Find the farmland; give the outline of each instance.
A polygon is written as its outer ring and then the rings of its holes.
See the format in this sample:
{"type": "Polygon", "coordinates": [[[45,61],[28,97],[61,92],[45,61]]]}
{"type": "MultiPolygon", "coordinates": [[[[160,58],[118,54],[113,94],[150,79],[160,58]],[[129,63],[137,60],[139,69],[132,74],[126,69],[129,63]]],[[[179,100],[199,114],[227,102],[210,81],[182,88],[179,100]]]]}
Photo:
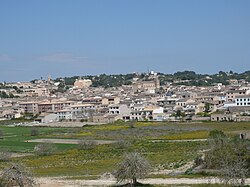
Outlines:
{"type": "Polygon", "coordinates": [[[132,126],[123,122],[94,126],[87,125],[80,128],[64,128],[42,127],[36,127],[37,135],[31,135],[32,127],[18,127],[8,126],[5,122],[1,122],[0,130],[4,133],[0,143],[1,150],[7,150],[13,153],[19,154],[30,153],[26,156],[22,157],[14,157],[9,161],[0,162],[0,168],[2,169],[11,162],[21,162],[30,168],[37,177],[59,177],[59,176],[80,178],[81,179],[97,179],[105,173],[110,172],[114,172],[124,153],[135,151],[142,153],[153,165],[154,171],[150,176],[155,178],[159,177],[162,178],[171,176],[180,177],[192,177],[184,174],[184,172],[178,174],[178,169],[183,168],[188,165],[199,155],[202,150],[206,149],[207,142],[198,140],[208,138],[209,132],[215,129],[220,130],[231,137],[238,136],[241,131],[250,131],[250,123],[234,123],[230,122],[214,123],[210,122],[198,123],[173,123],[163,122],[159,123],[153,122],[137,122],[132,126]],[[93,141],[95,140],[102,141],[113,141],[113,143],[95,144],[91,149],[78,149],[78,145],[64,142],[60,143],[55,143],[55,151],[52,155],[42,156],[34,154],[34,148],[39,142],[26,142],[29,140],[35,140],[38,139],[53,139],[93,141]],[[199,141],[187,141],[196,139],[199,141]],[[172,141],[174,140],[185,140],[183,141],[172,141]],[[169,171],[164,173],[160,171],[169,171]]]}

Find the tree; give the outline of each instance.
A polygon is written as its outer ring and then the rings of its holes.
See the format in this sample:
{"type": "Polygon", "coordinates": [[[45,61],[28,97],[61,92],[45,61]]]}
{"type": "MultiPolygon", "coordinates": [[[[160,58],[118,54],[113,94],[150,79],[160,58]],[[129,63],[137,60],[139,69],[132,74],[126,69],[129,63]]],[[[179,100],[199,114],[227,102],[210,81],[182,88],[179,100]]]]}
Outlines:
{"type": "Polygon", "coordinates": [[[8,187],[18,186],[21,187],[32,187],[36,185],[32,175],[30,171],[23,165],[18,163],[12,163],[9,167],[5,168],[1,174],[0,180],[3,186],[8,187]]]}
{"type": "Polygon", "coordinates": [[[219,170],[220,178],[225,184],[230,184],[236,186],[245,184],[245,178],[247,177],[249,170],[249,162],[250,156],[249,158],[250,153],[248,148],[249,146],[249,142],[238,138],[231,140],[221,131],[215,130],[210,132],[209,145],[209,151],[206,152],[204,162],[206,168],[215,169],[219,170]]]}
{"type": "Polygon", "coordinates": [[[140,153],[136,152],[131,152],[133,153],[125,154],[124,159],[120,164],[119,163],[118,169],[115,173],[115,176],[118,182],[130,181],[131,186],[136,186],[137,182],[137,179],[144,178],[149,172],[151,167],[149,163],[140,153]]]}
{"type": "Polygon", "coordinates": [[[185,113],[183,112],[180,111],[182,110],[177,110],[175,115],[177,119],[179,119],[185,117],[185,113]]]}
{"type": "Polygon", "coordinates": [[[210,105],[212,104],[209,103],[205,103],[204,112],[208,113],[208,112],[212,111],[210,109],[210,105]]]}

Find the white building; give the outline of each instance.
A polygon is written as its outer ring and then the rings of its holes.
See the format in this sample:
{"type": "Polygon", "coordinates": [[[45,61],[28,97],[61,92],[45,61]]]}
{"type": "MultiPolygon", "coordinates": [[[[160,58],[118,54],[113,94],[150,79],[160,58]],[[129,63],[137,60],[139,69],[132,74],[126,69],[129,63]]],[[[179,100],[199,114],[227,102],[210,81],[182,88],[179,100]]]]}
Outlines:
{"type": "Polygon", "coordinates": [[[109,108],[109,113],[112,114],[120,115],[125,116],[129,116],[131,111],[131,110],[127,105],[123,104],[115,104],[117,105],[113,104],[115,105],[110,105],[109,108]]]}
{"type": "Polygon", "coordinates": [[[236,96],[235,100],[236,106],[250,106],[250,95],[244,95],[240,96],[236,96]]]}
{"type": "Polygon", "coordinates": [[[70,110],[67,109],[63,109],[65,110],[60,110],[56,112],[57,116],[59,120],[69,120],[73,119],[73,117],[72,110],[68,109],[70,110]]]}

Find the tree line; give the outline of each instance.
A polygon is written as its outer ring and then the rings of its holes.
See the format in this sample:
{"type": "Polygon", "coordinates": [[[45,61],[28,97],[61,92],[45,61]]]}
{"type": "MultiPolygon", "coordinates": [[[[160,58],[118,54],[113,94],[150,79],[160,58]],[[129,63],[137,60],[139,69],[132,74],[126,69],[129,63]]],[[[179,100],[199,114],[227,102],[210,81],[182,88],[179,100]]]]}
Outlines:
{"type": "MultiPolygon", "coordinates": [[[[217,83],[221,83],[224,85],[228,85],[230,79],[242,80],[243,79],[250,82],[250,71],[246,71],[242,73],[237,73],[232,71],[226,72],[220,71],[214,74],[199,74],[193,71],[178,71],[178,72],[171,74],[158,73],[159,80],[161,85],[166,85],[170,83],[174,85],[200,86],[211,86],[217,83]]],[[[80,77],[83,79],[88,79],[92,80],[92,87],[102,87],[106,88],[111,87],[118,87],[124,85],[132,85],[133,78],[137,78],[141,80],[150,80],[149,73],[131,73],[129,74],[116,74],[112,75],[104,74],[93,76],[92,75],[82,76],[80,77]]],[[[59,78],[55,79],[56,82],[60,82],[64,81],[65,85],[73,85],[76,79],[77,79],[81,76],[74,76],[70,77],[59,78]]]]}

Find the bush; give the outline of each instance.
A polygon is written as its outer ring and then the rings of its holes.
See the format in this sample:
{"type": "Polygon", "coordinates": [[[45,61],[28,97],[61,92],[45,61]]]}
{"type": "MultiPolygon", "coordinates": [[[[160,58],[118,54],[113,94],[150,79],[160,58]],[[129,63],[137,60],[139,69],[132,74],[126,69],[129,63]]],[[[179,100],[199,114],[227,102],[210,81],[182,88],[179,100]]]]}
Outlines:
{"type": "Polygon", "coordinates": [[[134,121],[130,121],[126,124],[130,127],[128,128],[135,128],[136,122],[134,121]]]}
{"type": "Polygon", "coordinates": [[[82,119],[79,121],[83,123],[84,122],[88,122],[88,119],[82,119]]]}
{"type": "Polygon", "coordinates": [[[53,143],[49,142],[44,142],[46,143],[42,143],[35,146],[34,151],[37,155],[42,156],[46,156],[54,154],[56,151],[56,147],[53,143]]]}
{"type": "Polygon", "coordinates": [[[204,162],[201,155],[200,155],[196,157],[194,161],[194,167],[200,166],[200,165],[204,164],[204,162]]]}
{"type": "Polygon", "coordinates": [[[190,168],[186,170],[185,173],[186,175],[190,175],[193,174],[193,170],[194,169],[190,168]]]}
{"type": "Polygon", "coordinates": [[[11,156],[11,152],[10,152],[7,150],[1,149],[0,152],[0,161],[6,161],[10,160],[11,156]]]}
{"type": "Polygon", "coordinates": [[[88,140],[82,139],[78,141],[78,149],[81,150],[88,150],[92,149],[96,146],[96,142],[93,140],[88,140]]]}
{"type": "Polygon", "coordinates": [[[35,127],[34,126],[31,130],[31,136],[38,136],[39,134],[39,129],[35,127]]]}
{"type": "Polygon", "coordinates": [[[218,139],[226,138],[226,136],[223,131],[217,130],[216,129],[209,132],[209,138],[212,139],[217,139],[220,138],[218,139]]]}
{"type": "Polygon", "coordinates": [[[2,130],[0,128],[0,139],[3,139],[4,138],[4,134],[2,130]]]}
{"type": "Polygon", "coordinates": [[[131,144],[129,141],[123,140],[118,140],[118,141],[114,143],[115,148],[120,149],[124,149],[128,148],[131,144]]]}

